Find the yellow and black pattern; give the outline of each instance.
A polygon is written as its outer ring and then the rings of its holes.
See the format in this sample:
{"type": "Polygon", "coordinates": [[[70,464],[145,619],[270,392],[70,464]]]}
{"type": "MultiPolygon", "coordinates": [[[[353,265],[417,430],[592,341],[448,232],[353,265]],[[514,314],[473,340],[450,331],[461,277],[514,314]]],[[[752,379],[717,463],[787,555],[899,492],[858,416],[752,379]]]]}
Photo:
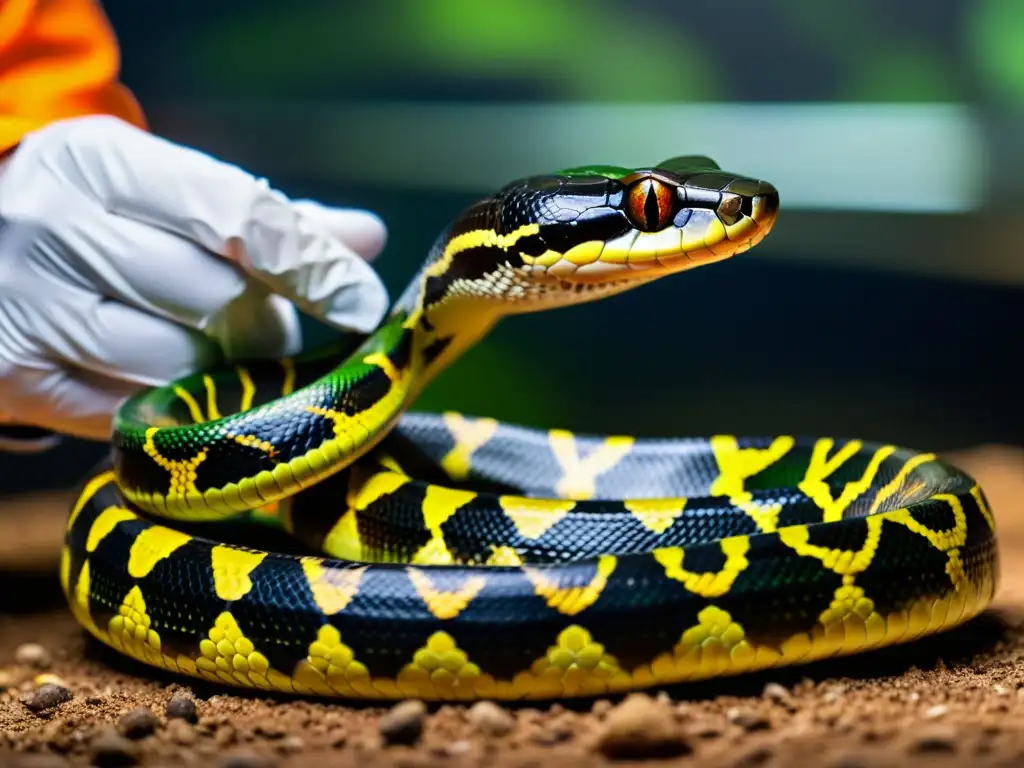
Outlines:
{"type": "Polygon", "coordinates": [[[408,413],[418,391],[504,315],[587,301],[750,249],[772,228],[779,200],[771,185],[722,172],[705,158],[688,157],[641,171],[592,167],[517,182],[457,217],[379,329],[357,345],[296,360],[265,361],[200,374],[132,398],[118,415],[111,461],[87,480],[70,514],[60,578],[75,618],[98,639],[143,663],[225,684],[303,694],[369,699],[413,697],[432,700],[553,698],[602,694],[794,664],[906,641],[963,623],[989,604],[998,581],[994,523],[982,491],[971,478],[932,455],[850,439],[730,436],[661,440],[528,429],[470,415],[408,413]]]}
{"type": "MultiPolygon", "coordinates": [[[[692,516],[691,543],[564,562],[527,564],[497,547],[489,568],[357,562],[300,555],[281,555],[219,543],[142,519],[125,506],[111,473],[100,474],[85,491],[70,525],[61,577],[76,616],[97,638],[146,663],[231,684],[301,693],[363,698],[512,699],[600,694],[805,662],[909,640],[964,622],[986,607],[996,586],[995,530],[983,494],[974,482],[934,457],[889,448],[820,440],[804,447],[787,437],[753,444],[723,436],[707,443],[700,457],[717,468],[701,484],[721,491],[692,507],[688,498],[633,500],[622,512],[656,538],[692,516]],[[772,482],[773,467],[788,475],[795,461],[806,461],[798,493],[749,490],[772,482]],[[790,524],[793,514],[817,523],[790,524]]],[[[530,499],[519,497],[522,507],[498,509],[525,538],[541,540],[570,517],[549,501],[536,499],[532,517],[526,511],[530,499]]],[[[448,544],[438,520],[473,503],[474,491],[423,492],[415,511],[441,531],[431,562],[445,562],[448,544]]],[[[385,468],[348,488],[354,504],[371,506],[385,498],[401,473],[385,468]]],[[[418,413],[416,429],[427,427],[418,413]]]]}

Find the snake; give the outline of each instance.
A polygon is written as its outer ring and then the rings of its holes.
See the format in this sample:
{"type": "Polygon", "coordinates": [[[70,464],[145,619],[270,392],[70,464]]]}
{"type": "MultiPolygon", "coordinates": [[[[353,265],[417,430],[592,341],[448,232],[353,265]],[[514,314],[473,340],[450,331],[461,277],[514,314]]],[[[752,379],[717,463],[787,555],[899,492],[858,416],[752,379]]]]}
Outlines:
{"type": "MultiPolygon", "coordinates": [[[[465,207],[438,235],[415,274],[372,331],[290,357],[229,363],[133,394],[116,411],[107,457],[83,479],[70,506],[60,561],[60,583],[76,624],[118,654],[170,673],[236,689],[353,700],[503,701],[603,696],[793,666],[907,642],[963,624],[987,608],[998,586],[994,516],[978,481],[936,454],[855,438],[790,435],[606,435],[515,424],[456,411],[418,412],[412,406],[425,387],[506,317],[592,302],[749,251],[771,231],[780,209],[779,192],[770,182],[724,170],[706,155],[684,155],[648,167],[584,166],[524,177],[465,207]]],[[[666,329],[665,355],[686,354],[666,329]]],[[[544,391],[518,391],[501,397],[544,398],[544,391]]]]}

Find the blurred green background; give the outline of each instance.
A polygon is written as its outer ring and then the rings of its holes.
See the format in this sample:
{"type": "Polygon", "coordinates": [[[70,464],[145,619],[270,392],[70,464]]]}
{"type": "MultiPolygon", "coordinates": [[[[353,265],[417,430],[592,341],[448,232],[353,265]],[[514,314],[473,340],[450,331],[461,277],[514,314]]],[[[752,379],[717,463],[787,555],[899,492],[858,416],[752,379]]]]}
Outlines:
{"type": "MultiPolygon", "coordinates": [[[[376,210],[391,228],[388,248],[376,264],[396,297],[445,223],[465,204],[513,177],[581,163],[645,164],[677,154],[708,153],[726,168],[770,179],[779,187],[784,205],[775,232],[750,255],[590,305],[509,320],[437,381],[416,408],[451,408],[537,425],[646,435],[797,432],[858,436],[942,451],[985,442],[1024,443],[1024,412],[1017,364],[1022,352],[1024,264],[1024,3],[1019,0],[863,0],[732,2],[649,0],[386,0],[379,2],[232,0],[155,4],[120,1],[104,4],[123,46],[123,77],[139,96],[157,132],[245,166],[290,194],[376,210]]],[[[76,445],[64,448],[66,478],[72,482],[100,448],[76,445]]]]}

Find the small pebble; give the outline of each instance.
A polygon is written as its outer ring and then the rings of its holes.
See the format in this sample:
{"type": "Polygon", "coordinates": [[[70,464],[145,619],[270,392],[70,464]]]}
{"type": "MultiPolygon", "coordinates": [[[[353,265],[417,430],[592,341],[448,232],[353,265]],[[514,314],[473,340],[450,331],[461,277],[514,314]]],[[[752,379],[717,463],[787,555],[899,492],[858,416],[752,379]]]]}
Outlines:
{"type": "Polygon", "coordinates": [[[727,717],[729,721],[747,731],[757,731],[770,729],[771,725],[770,721],[763,715],[756,713],[745,711],[738,708],[731,708],[727,713],[727,717]]]}
{"type": "Polygon", "coordinates": [[[51,684],[46,684],[22,698],[22,702],[31,712],[40,713],[54,708],[72,699],[72,694],[69,689],[51,684]]]}
{"type": "Polygon", "coordinates": [[[331,735],[330,743],[331,747],[337,749],[346,746],[349,740],[348,734],[344,730],[340,730],[331,735]]]}
{"type": "Polygon", "coordinates": [[[787,705],[792,703],[793,697],[790,691],[780,684],[773,682],[768,682],[763,689],[763,696],[777,703],[787,705]]]}
{"type": "Polygon", "coordinates": [[[220,768],[272,768],[276,764],[268,758],[249,752],[239,752],[232,755],[229,755],[222,759],[219,764],[220,768]]]}
{"type": "Polygon", "coordinates": [[[490,701],[480,701],[473,705],[467,712],[467,719],[479,731],[491,737],[500,737],[510,732],[515,727],[515,718],[503,708],[490,701]]]}
{"type": "Polygon", "coordinates": [[[19,646],[15,652],[15,659],[16,663],[41,669],[48,667],[52,662],[52,657],[48,650],[43,646],[37,643],[26,643],[19,646]]]}
{"type": "Polygon", "coordinates": [[[8,670],[0,670],[0,693],[13,686],[13,676],[8,670]]]}
{"type": "Polygon", "coordinates": [[[92,764],[103,768],[135,765],[138,761],[137,745],[122,736],[114,728],[107,728],[99,733],[92,741],[90,745],[90,752],[92,764]]]}
{"type": "Polygon", "coordinates": [[[277,721],[270,720],[262,722],[256,726],[255,730],[257,734],[261,735],[269,739],[279,739],[283,737],[286,732],[284,727],[277,721]]]}
{"type": "Polygon", "coordinates": [[[173,719],[168,721],[167,728],[167,732],[170,738],[175,742],[181,745],[189,745],[195,742],[198,736],[194,728],[187,722],[181,719],[173,719]]]}
{"type": "Polygon", "coordinates": [[[190,698],[186,696],[175,696],[167,703],[165,715],[169,719],[181,719],[187,722],[194,724],[198,721],[197,709],[194,701],[190,698]]]}
{"type": "Polygon", "coordinates": [[[742,766],[742,768],[755,768],[753,767],[764,765],[770,761],[772,757],[772,752],[767,746],[760,746],[752,749],[741,756],[734,764],[738,768],[742,766]]]}
{"type": "Polygon", "coordinates": [[[67,759],[55,754],[42,753],[26,755],[12,763],[2,763],[7,768],[38,768],[70,768],[71,764],[67,759]]]}
{"type": "Polygon", "coordinates": [[[547,746],[551,746],[568,741],[572,738],[572,730],[568,727],[564,725],[558,725],[547,728],[540,729],[532,735],[532,741],[540,745],[547,746]]]}
{"type": "Polygon", "coordinates": [[[468,753],[471,749],[471,742],[463,739],[464,740],[457,740],[446,746],[445,753],[449,756],[460,756],[468,753]]]}
{"type": "Polygon", "coordinates": [[[419,741],[422,734],[424,721],[427,711],[427,706],[420,700],[407,700],[396,705],[380,718],[379,731],[385,743],[389,745],[393,744],[412,745],[419,741]]]}
{"type": "Polygon", "coordinates": [[[941,705],[935,705],[931,707],[924,713],[924,717],[928,719],[937,719],[942,717],[948,713],[948,707],[940,704],[941,705]]]}
{"type": "Polygon", "coordinates": [[[699,721],[690,727],[689,731],[693,735],[699,738],[706,739],[718,738],[723,734],[723,730],[721,726],[710,720],[699,721]]]}
{"type": "Polygon", "coordinates": [[[127,712],[119,718],[117,725],[118,732],[123,736],[132,739],[140,739],[153,734],[159,724],[157,716],[149,709],[145,707],[140,707],[127,712]]]}
{"type": "Polygon", "coordinates": [[[910,751],[920,753],[935,753],[939,752],[950,753],[957,751],[957,732],[953,727],[940,724],[935,724],[920,728],[910,744],[910,751]]]}
{"type": "Polygon", "coordinates": [[[600,727],[596,742],[597,749],[607,757],[613,759],[638,759],[675,756],[689,753],[691,748],[675,721],[670,708],[660,704],[645,694],[630,694],[617,706],[612,709],[600,727]]]}
{"type": "Polygon", "coordinates": [[[231,724],[224,724],[217,727],[213,735],[214,740],[216,744],[222,747],[227,746],[233,743],[237,740],[237,731],[231,724]]]}
{"type": "Polygon", "coordinates": [[[296,753],[304,750],[305,744],[302,738],[294,735],[290,735],[281,739],[275,746],[277,750],[283,753],[296,753]]]}
{"type": "Polygon", "coordinates": [[[598,717],[602,717],[608,714],[612,710],[613,706],[611,701],[607,699],[599,699],[594,702],[591,708],[591,713],[598,717]]]}

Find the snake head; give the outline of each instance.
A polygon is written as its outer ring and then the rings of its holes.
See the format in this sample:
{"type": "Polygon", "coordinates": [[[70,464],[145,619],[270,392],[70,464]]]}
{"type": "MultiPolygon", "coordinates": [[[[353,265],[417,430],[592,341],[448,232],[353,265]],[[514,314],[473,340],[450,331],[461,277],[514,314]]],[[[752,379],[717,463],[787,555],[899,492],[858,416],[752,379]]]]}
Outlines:
{"type": "Polygon", "coordinates": [[[501,191],[497,231],[528,233],[509,248],[523,262],[518,271],[539,282],[596,287],[651,279],[727,258],[756,246],[773,227],[779,208],[779,193],[770,183],[721,170],[712,159],[701,156],[676,157],[650,168],[630,169],[606,166],[588,166],[524,180],[501,191]]]}
{"type": "Polygon", "coordinates": [[[766,236],[776,220],[780,195],[770,183],[722,170],[706,156],[675,157],[650,168],[632,169],[608,166],[586,166],[516,181],[466,209],[440,237],[425,264],[420,279],[411,283],[394,307],[418,321],[424,309],[432,312],[452,303],[487,304],[502,314],[551,308],[598,299],[656,278],[727,258],[752,248],[766,236]]]}

